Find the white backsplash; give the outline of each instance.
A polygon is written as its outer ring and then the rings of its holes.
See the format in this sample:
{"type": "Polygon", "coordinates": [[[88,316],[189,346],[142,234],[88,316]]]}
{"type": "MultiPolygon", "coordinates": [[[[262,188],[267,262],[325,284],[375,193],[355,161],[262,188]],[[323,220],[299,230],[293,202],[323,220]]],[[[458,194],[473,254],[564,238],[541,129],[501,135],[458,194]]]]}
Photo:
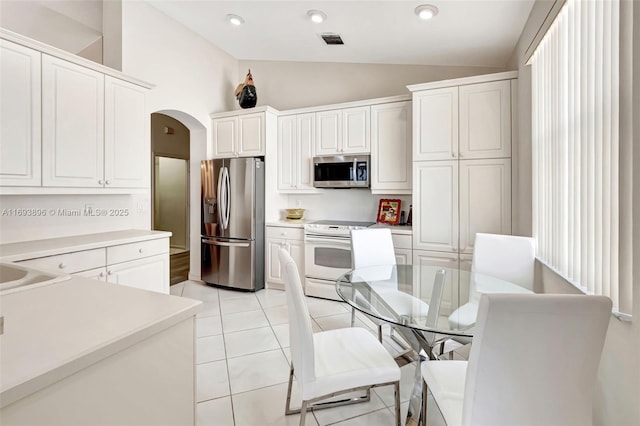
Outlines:
{"type": "Polygon", "coordinates": [[[151,222],[149,198],[149,194],[135,194],[131,195],[0,195],[0,243],[60,237],[81,234],[95,233],[127,229],[150,229],[151,222]]]}
{"type": "Polygon", "coordinates": [[[288,205],[281,210],[281,219],[285,216],[285,208],[305,208],[304,220],[338,220],[371,221],[375,223],[378,206],[380,199],[401,199],[401,210],[405,210],[405,218],[408,214],[411,199],[411,195],[373,195],[369,190],[361,189],[328,189],[319,194],[290,194],[288,198],[288,205]]]}

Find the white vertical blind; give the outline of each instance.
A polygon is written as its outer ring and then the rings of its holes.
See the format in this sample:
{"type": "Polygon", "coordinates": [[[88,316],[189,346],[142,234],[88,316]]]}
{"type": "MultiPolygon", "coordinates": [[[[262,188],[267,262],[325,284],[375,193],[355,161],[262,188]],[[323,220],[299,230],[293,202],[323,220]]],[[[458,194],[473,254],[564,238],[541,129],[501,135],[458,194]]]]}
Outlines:
{"type": "Polygon", "coordinates": [[[631,300],[619,300],[619,215],[618,211],[619,161],[619,0],[567,0],[531,58],[532,76],[533,233],[538,243],[538,257],[544,262],[587,293],[608,295],[612,300],[616,309],[631,315],[631,300]]]}

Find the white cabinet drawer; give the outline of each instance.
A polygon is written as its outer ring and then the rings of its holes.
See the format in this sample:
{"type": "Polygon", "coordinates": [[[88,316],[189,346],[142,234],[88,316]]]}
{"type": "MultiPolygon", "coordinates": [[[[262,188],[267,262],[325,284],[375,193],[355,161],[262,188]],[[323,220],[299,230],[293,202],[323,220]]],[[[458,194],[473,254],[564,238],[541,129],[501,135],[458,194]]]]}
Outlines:
{"type": "Polygon", "coordinates": [[[108,265],[139,259],[160,254],[164,254],[169,252],[169,238],[162,238],[160,239],[151,240],[140,242],[120,245],[107,247],[107,254],[106,256],[108,265]]]}
{"type": "Polygon", "coordinates": [[[38,269],[69,273],[75,273],[105,266],[105,248],[95,249],[69,253],[33,259],[17,262],[22,265],[38,269]]]}
{"type": "Polygon", "coordinates": [[[394,248],[398,249],[411,249],[412,247],[412,237],[411,235],[401,234],[393,234],[392,232],[392,241],[393,239],[394,248]]]}
{"type": "Polygon", "coordinates": [[[302,241],[304,238],[304,231],[302,228],[282,227],[266,227],[266,238],[274,238],[294,240],[298,240],[302,241]]]}

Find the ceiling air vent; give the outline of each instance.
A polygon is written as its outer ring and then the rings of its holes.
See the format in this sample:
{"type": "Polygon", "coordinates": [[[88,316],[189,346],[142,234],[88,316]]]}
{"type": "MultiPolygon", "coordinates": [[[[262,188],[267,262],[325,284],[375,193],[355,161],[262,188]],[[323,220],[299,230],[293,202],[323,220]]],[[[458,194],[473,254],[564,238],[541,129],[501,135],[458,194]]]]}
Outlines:
{"type": "Polygon", "coordinates": [[[320,35],[327,45],[343,45],[344,43],[339,34],[331,33],[324,33],[320,35]]]}

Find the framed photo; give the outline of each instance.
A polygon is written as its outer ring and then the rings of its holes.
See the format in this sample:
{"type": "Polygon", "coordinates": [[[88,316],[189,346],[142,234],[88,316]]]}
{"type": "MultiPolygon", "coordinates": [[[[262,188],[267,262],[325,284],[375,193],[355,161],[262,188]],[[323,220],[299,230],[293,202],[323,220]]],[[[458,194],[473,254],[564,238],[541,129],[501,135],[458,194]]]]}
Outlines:
{"type": "Polygon", "coordinates": [[[401,199],[380,199],[379,204],[376,222],[380,223],[384,223],[396,225],[399,223],[401,207],[401,199]]]}

